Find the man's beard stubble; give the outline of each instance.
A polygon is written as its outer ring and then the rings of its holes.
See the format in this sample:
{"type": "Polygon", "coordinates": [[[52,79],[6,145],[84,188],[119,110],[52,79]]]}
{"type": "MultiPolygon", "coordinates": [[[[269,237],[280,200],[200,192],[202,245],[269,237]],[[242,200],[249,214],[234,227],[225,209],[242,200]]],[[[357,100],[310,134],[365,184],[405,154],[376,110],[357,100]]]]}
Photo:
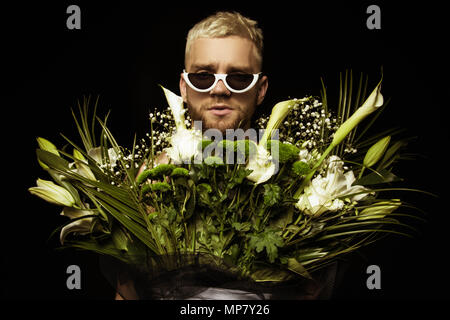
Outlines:
{"type": "Polygon", "coordinates": [[[240,106],[238,107],[233,106],[232,117],[223,117],[223,119],[213,120],[211,115],[208,117],[207,115],[209,107],[214,104],[209,103],[201,106],[199,110],[192,107],[188,100],[187,106],[190,116],[193,121],[202,121],[202,131],[210,129],[216,129],[222,132],[223,135],[225,135],[227,129],[235,129],[239,128],[248,129],[253,114],[250,114],[250,110],[246,110],[240,106]]]}

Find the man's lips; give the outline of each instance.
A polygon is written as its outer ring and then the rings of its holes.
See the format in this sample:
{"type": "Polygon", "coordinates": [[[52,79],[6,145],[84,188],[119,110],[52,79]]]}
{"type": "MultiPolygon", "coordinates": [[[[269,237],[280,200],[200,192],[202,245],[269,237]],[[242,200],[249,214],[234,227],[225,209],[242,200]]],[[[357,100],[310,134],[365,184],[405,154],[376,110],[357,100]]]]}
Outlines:
{"type": "Polygon", "coordinates": [[[230,107],[225,105],[215,105],[207,109],[214,115],[219,116],[223,116],[228,114],[232,112],[234,110],[230,107]]]}

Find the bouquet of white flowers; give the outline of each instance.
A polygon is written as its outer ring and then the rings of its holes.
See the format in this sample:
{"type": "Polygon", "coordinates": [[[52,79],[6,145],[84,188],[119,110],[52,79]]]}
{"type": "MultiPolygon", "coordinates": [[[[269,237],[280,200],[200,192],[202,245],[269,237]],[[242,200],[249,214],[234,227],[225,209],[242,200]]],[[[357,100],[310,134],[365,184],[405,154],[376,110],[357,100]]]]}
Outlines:
{"type": "Polygon", "coordinates": [[[385,105],[381,92],[381,80],[368,96],[361,81],[354,97],[346,75],[341,87],[337,111],[331,113],[324,84],[321,98],[311,97],[283,101],[275,105],[270,116],[256,121],[264,133],[259,138],[225,139],[205,135],[192,124],[179,96],[163,88],[169,107],[165,112],[150,113],[150,131],[145,139],[135,140],[130,150],[119,146],[106,124],[108,116],[103,120],[97,117],[95,107],[91,121],[88,115],[88,99],[80,109],[80,116],[73,115],[84,146],[79,146],[65,138],[73,148],[73,154],[60,150],[46,139],[38,138],[37,160],[55,182],[38,179],[37,186],[29,189],[31,193],[63,207],[62,214],[71,219],[59,228],[61,244],[68,247],[77,247],[112,256],[126,263],[156,274],[189,265],[192,261],[232,271],[243,279],[261,282],[282,282],[296,277],[311,278],[311,272],[389,233],[410,235],[412,228],[399,218],[420,218],[415,215],[397,212],[406,204],[401,199],[381,198],[382,192],[396,190],[418,190],[394,188],[389,184],[399,180],[392,171],[406,140],[394,141],[396,130],[389,130],[364,139],[365,134],[385,105]],[[360,124],[372,113],[377,115],[361,129],[360,124]],[[99,123],[101,131],[96,137],[94,129],[99,123]],[[163,154],[169,161],[161,161],[163,154]]]}

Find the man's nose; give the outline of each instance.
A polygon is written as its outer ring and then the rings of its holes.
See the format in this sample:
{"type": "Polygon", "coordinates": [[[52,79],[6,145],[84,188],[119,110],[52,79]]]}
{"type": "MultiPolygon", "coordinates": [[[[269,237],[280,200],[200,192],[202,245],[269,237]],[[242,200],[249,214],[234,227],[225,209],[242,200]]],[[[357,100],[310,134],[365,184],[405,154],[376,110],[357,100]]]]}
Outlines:
{"type": "Polygon", "coordinates": [[[229,96],[231,93],[226,87],[222,80],[219,80],[217,83],[210,92],[211,95],[224,95],[229,96]]]}

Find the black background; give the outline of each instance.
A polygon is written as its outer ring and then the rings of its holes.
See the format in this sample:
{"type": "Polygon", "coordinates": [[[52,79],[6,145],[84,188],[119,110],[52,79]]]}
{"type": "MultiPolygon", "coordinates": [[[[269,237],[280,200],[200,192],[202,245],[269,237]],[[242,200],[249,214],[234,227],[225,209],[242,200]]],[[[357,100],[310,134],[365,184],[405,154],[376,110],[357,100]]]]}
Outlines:
{"type": "Polygon", "coordinates": [[[2,190],[2,297],[8,299],[113,299],[114,292],[99,271],[96,256],[91,253],[54,250],[58,242],[46,239],[58,224],[64,222],[59,209],[29,194],[27,188],[35,185],[36,178],[48,178],[37,163],[35,153],[37,136],[45,137],[60,146],[64,144],[59,132],[76,139],[77,135],[70,110],[85,95],[100,95],[100,115],[111,109],[110,127],[121,144],[130,144],[135,132],[142,137],[148,130],[148,113],[150,108],[167,106],[158,83],[178,93],[179,72],[183,69],[185,38],[189,29],[201,19],[218,10],[236,10],[259,21],[265,36],[264,72],[269,75],[269,89],[263,108],[268,111],[273,104],[287,98],[319,93],[320,77],[324,79],[332,94],[337,87],[339,73],[352,68],[356,77],[361,72],[369,74],[372,88],[379,79],[381,65],[384,71],[383,96],[391,99],[389,107],[376,125],[381,129],[396,125],[407,128],[417,138],[409,151],[422,154],[416,161],[404,163],[398,170],[399,175],[407,178],[408,185],[437,194],[439,199],[415,193],[411,200],[428,212],[428,222],[420,227],[422,233],[414,239],[389,238],[362,251],[363,256],[355,259],[345,277],[343,285],[336,295],[337,299],[436,299],[449,298],[448,262],[448,201],[447,197],[448,169],[446,150],[448,145],[448,89],[438,89],[440,83],[445,83],[443,60],[445,41],[442,16],[445,7],[429,2],[387,4],[379,1],[365,2],[284,1],[223,3],[215,5],[211,2],[168,3],[115,2],[55,1],[55,3],[19,3],[2,6],[3,97],[2,108],[2,173],[4,186],[2,190]],[[366,267],[372,264],[380,265],[382,275],[382,290],[368,290],[366,286],[366,267]],[[82,290],[66,289],[66,267],[72,264],[79,265],[82,271],[82,290]],[[369,30],[366,26],[366,9],[372,3],[381,7],[381,30],[369,30]],[[66,29],[67,8],[72,3],[81,7],[81,30],[66,29]]]}

